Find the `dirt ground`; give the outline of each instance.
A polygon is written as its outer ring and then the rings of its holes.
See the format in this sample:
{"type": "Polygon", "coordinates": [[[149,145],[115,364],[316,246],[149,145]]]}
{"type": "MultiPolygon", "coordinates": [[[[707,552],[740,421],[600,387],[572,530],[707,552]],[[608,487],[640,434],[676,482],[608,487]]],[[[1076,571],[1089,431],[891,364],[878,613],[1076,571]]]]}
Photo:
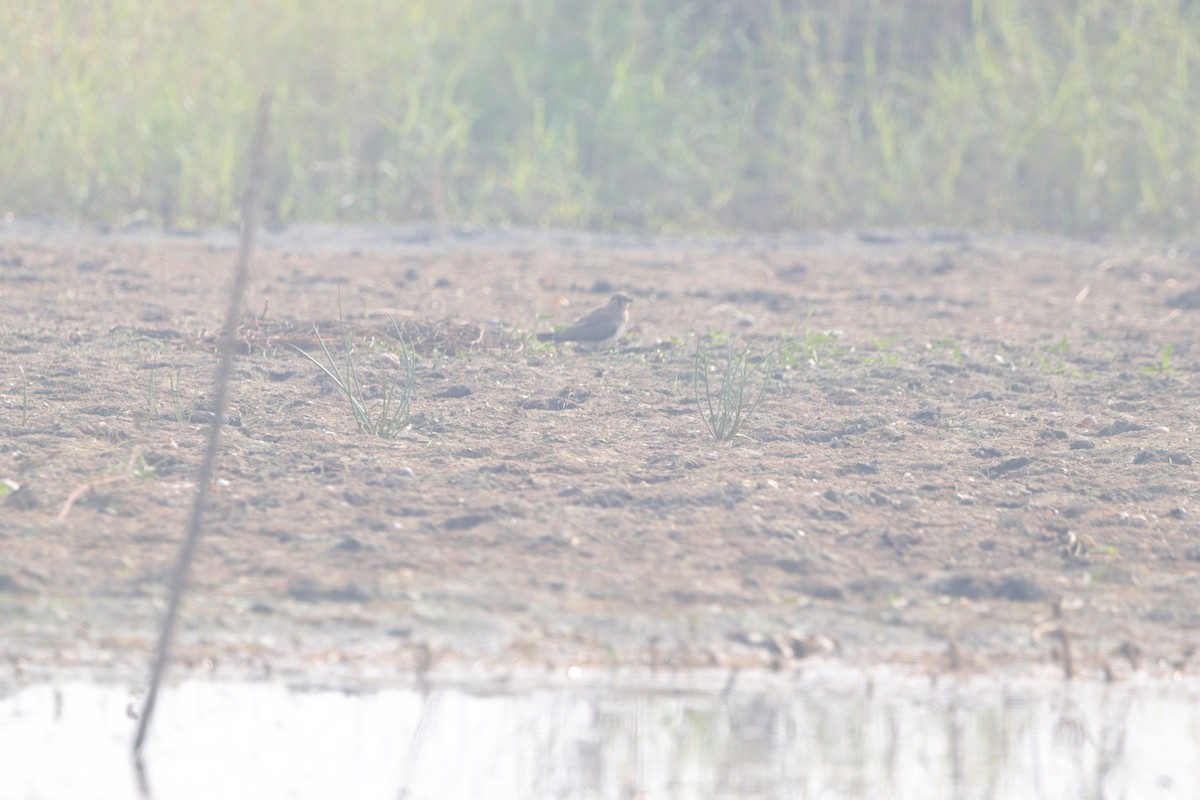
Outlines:
{"type": "MultiPolygon", "coordinates": [[[[949,232],[706,240],[421,227],[366,230],[311,228],[265,233],[256,252],[214,495],[179,635],[180,660],[199,669],[215,662],[252,673],[332,664],[382,675],[452,663],[478,665],[777,666],[823,657],[863,666],[896,660],[941,669],[1062,663],[1064,637],[1077,674],[1124,676],[1132,669],[1196,670],[1200,607],[1197,314],[1180,295],[1200,283],[1200,250],[949,232]],[[418,350],[409,426],[392,440],[357,433],[346,399],[291,344],[319,356],[314,322],[340,354],[338,294],[366,387],[374,393],[391,369],[390,313],[418,350]],[[696,343],[719,348],[726,338],[764,354],[777,337],[794,337],[771,367],[765,399],[732,443],[717,443],[699,416],[693,386],[696,343]],[[539,344],[534,337],[606,300],[616,290],[633,296],[632,330],[614,351],[594,354],[539,344]]],[[[233,235],[90,231],[12,221],[0,226],[0,433],[0,671],[140,669],[149,658],[192,498],[235,243],[233,235]]]]}

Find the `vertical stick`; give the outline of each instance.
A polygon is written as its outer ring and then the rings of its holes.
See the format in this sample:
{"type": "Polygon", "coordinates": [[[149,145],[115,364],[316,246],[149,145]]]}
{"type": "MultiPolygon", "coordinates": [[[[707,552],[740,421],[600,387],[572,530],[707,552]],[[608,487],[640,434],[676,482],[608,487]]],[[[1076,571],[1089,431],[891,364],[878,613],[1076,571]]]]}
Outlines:
{"type": "Polygon", "coordinates": [[[214,376],[214,415],[208,431],[205,454],[197,477],[197,487],[186,536],[180,552],[171,585],[168,609],[161,630],[147,694],[133,745],[134,756],[139,755],[152,719],[158,691],[170,652],[179,612],[195,550],[202,531],[203,514],[207,504],[219,446],[220,431],[225,421],[228,399],[228,386],[235,346],[236,335],[258,223],[259,205],[265,167],[265,153],[272,94],[267,93],[260,100],[255,131],[250,151],[249,170],[242,206],[242,235],[220,347],[220,358],[214,376]]]}

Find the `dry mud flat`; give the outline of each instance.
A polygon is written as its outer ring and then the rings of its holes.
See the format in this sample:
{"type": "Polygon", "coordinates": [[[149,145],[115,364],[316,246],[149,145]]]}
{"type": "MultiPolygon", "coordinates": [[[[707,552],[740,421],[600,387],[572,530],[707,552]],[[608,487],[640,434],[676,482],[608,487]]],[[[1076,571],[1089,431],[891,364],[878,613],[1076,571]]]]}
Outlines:
{"type": "MultiPolygon", "coordinates": [[[[709,241],[433,228],[359,231],[311,228],[265,235],[256,255],[217,484],[179,642],[183,660],[245,669],[334,667],[385,673],[453,663],[495,665],[789,666],[816,657],[863,665],[898,659],[933,669],[1056,663],[1067,640],[1077,673],[1120,676],[1133,669],[1193,670],[1200,613],[1200,508],[1196,508],[1197,313],[1182,294],[1200,283],[1199,252],[1025,237],[910,234],[709,241]],[[419,351],[410,426],[390,441],[357,433],[344,398],[290,344],[318,354],[313,323],[336,345],[339,295],[366,385],[376,387],[388,368],[390,313],[419,351]],[[732,444],[718,444],[703,426],[692,391],[695,344],[728,336],[762,353],[778,335],[796,338],[757,412],[732,444]],[[615,352],[592,354],[537,346],[533,336],[603,301],[615,290],[632,295],[635,328],[615,352]]],[[[163,588],[181,539],[203,441],[215,341],[233,257],[233,237],[87,232],[11,222],[0,230],[0,478],[20,487],[0,502],[0,656],[15,669],[119,670],[143,664],[162,612],[163,588]]]]}

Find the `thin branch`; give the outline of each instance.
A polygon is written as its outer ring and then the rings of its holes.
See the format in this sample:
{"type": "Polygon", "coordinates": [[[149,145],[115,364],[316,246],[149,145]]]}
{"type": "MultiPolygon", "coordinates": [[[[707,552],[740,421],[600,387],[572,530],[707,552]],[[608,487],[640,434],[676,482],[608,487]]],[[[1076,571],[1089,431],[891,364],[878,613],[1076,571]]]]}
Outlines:
{"type": "Polygon", "coordinates": [[[265,155],[272,94],[267,93],[260,99],[256,127],[250,151],[249,172],[242,205],[242,236],[220,347],[220,359],[214,375],[214,415],[208,431],[205,454],[197,477],[197,487],[186,538],[181,549],[170,589],[170,598],[166,617],[162,625],[148,690],[133,745],[134,756],[139,756],[152,718],[158,691],[170,652],[179,612],[191,565],[202,528],[203,513],[207,505],[219,447],[220,431],[225,422],[228,397],[228,386],[236,344],[236,334],[249,273],[249,265],[258,224],[259,203],[265,169],[265,155]]]}

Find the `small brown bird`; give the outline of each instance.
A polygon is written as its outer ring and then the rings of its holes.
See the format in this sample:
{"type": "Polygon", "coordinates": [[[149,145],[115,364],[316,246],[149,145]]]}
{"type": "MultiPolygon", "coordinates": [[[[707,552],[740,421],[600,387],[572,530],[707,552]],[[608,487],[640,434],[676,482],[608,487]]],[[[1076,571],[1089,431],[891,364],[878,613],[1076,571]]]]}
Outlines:
{"type": "Polygon", "coordinates": [[[607,305],[598,307],[578,319],[568,326],[553,332],[538,334],[538,341],[574,342],[584,349],[599,350],[611,348],[625,332],[629,319],[629,305],[634,301],[628,295],[618,293],[611,298],[607,305]]]}

